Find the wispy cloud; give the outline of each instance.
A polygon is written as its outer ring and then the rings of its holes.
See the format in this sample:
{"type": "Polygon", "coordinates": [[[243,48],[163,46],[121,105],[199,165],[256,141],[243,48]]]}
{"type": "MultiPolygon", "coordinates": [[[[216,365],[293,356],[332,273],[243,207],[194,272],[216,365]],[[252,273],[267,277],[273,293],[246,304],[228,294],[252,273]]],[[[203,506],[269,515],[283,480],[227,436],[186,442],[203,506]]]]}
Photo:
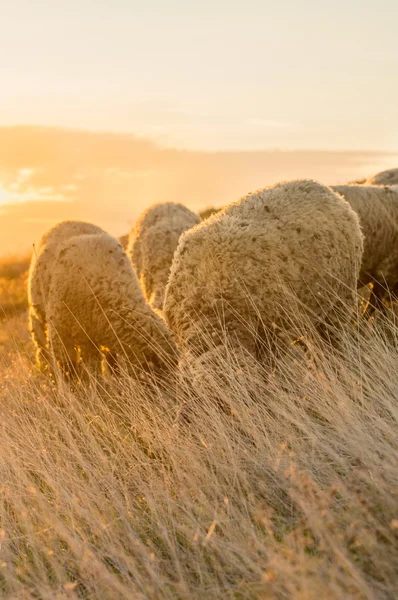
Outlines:
{"type": "MultiPolygon", "coordinates": [[[[0,253],[30,248],[48,226],[61,219],[79,219],[93,221],[115,235],[125,234],[141,211],[154,202],[174,201],[181,202],[195,211],[209,205],[221,205],[236,200],[248,191],[271,184],[279,180],[310,177],[326,183],[340,183],[396,165],[398,157],[379,153],[292,151],[191,151],[160,147],[147,139],[129,135],[101,133],[45,128],[0,128],[0,253]]],[[[295,124],[275,119],[264,119],[257,115],[252,115],[250,128],[254,133],[258,130],[258,141],[266,139],[268,128],[280,128],[288,133],[295,124]]],[[[204,127],[218,126],[223,136],[242,127],[243,119],[235,121],[228,113],[222,123],[210,123],[204,127]]]]}
{"type": "Polygon", "coordinates": [[[17,203],[36,202],[48,201],[49,202],[57,202],[65,200],[65,196],[57,192],[51,187],[36,189],[32,189],[28,191],[18,191],[14,188],[18,187],[18,184],[11,184],[10,188],[4,187],[0,182],[0,206],[3,205],[3,206],[17,203]]]}

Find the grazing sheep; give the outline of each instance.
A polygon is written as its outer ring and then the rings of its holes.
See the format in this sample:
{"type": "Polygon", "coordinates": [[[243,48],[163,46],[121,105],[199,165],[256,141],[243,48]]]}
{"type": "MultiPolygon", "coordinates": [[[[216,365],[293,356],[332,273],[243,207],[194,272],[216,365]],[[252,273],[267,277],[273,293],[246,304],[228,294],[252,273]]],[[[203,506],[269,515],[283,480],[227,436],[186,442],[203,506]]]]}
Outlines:
{"type": "Polygon", "coordinates": [[[200,222],[200,218],[181,204],[171,203],[160,203],[152,206],[145,211],[137,221],[130,234],[127,252],[136,271],[145,297],[152,307],[161,310],[164,302],[164,294],[168,279],[173,258],[180,237],[183,232],[200,222]]]}
{"type": "Polygon", "coordinates": [[[72,373],[80,360],[86,365],[96,369],[100,368],[102,357],[101,348],[106,348],[113,361],[119,356],[128,360],[133,369],[166,372],[175,365],[177,358],[176,348],[170,332],[160,317],[145,301],[133,268],[120,243],[110,235],[104,233],[93,235],[84,235],[72,238],[60,247],[53,271],[46,309],[48,325],[48,340],[55,359],[66,372],[72,373]]]}
{"type": "Polygon", "coordinates": [[[221,208],[211,207],[207,207],[198,213],[198,214],[202,221],[208,218],[221,210],[221,208]]]}
{"type": "Polygon", "coordinates": [[[358,215],[364,235],[364,250],[358,282],[358,288],[373,282],[373,302],[368,306],[367,317],[371,314],[375,307],[383,309],[382,299],[386,292],[386,286],[393,290],[398,285],[398,190],[393,187],[358,185],[340,185],[332,186],[333,190],[343,196],[358,215]]]}
{"type": "Polygon", "coordinates": [[[278,184],[249,194],[182,235],[176,252],[166,293],[164,311],[166,322],[176,335],[177,342],[188,355],[211,355],[226,343],[235,348],[243,348],[256,358],[264,351],[264,342],[292,341],[304,333],[304,320],[297,315],[305,316],[321,329],[328,323],[336,323],[343,312],[345,319],[350,320],[350,307],[355,307],[355,289],[362,256],[363,242],[358,217],[345,200],[326,187],[311,180],[302,180],[278,184]]]}
{"type": "Polygon", "coordinates": [[[28,282],[29,320],[31,335],[36,347],[36,356],[37,366],[42,370],[48,365],[49,358],[46,334],[47,323],[46,316],[46,305],[54,266],[59,246],[64,242],[72,237],[85,234],[100,234],[104,231],[93,224],[79,221],[64,221],[57,224],[44,233],[33,253],[30,266],[28,282]]]}
{"type": "Polygon", "coordinates": [[[351,185],[361,185],[366,183],[366,178],[362,177],[357,179],[349,181],[348,184],[351,185]]]}
{"type": "Polygon", "coordinates": [[[366,185],[398,185],[398,168],[394,168],[392,169],[386,170],[378,173],[370,178],[366,181],[366,185]]]}
{"type": "Polygon", "coordinates": [[[119,241],[124,249],[126,249],[128,245],[129,235],[130,234],[125,234],[119,237],[119,241]]]}

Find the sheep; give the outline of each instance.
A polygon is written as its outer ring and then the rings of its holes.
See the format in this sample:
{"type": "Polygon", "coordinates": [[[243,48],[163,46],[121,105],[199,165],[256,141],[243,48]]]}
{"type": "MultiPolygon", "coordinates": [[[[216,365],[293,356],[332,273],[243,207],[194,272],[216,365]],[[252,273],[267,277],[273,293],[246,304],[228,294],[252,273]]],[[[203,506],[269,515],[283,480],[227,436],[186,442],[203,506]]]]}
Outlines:
{"type": "Polygon", "coordinates": [[[364,183],[367,185],[394,185],[398,184],[398,168],[395,168],[383,171],[382,171],[371,177],[364,183]]]}
{"type": "Polygon", "coordinates": [[[195,214],[181,204],[171,203],[159,203],[148,208],[138,219],[130,234],[127,252],[136,271],[145,297],[153,308],[161,310],[163,306],[164,294],[169,275],[174,253],[177,247],[179,239],[182,233],[200,222],[200,217],[195,214]]]}
{"type": "Polygon", "coordinates": [[[101,348],[105,348],[114,361],[119,357],[126,358],[137,375],[144,371],[169,372],[177,362],[177,351],[172,335],[162,319],[145,301],[135,272],[120,243],[107,233],[82,235],[70,239],[60,246],[57,259],[54,265],[46,309],[48,326],[47,338],[55,360],[65,373],[73,373],[81,362],[90,369],[100,369],[102,360],[101,348]]]}
{"type": "Polygon", "coordinates": [[[386,292],[386,286],[392,291],[398,285],[398,188],[382,186],[352,185],[331,186],[334,191],[344,197],[358,215],[365,238],[363,255],[361,268],[358,280],[358,288],[373,282],[372,298],[365,315],[370,317],[375,307],[382,310],[384,306],[382,300],[386,292]]]}
{"type": "Polygon", "coordinates": [[[366,183],[366,177],[361,177],[354,180],[349,181],[348,184],[349,185],[361,185],[366,183]]]}
{"type": "Polygon", "coordinates": [[[125,251],[128,245],[129,235],[129,234],[125,234],[121,236],[118,239],[121,244],[124,250],[125,248],[125,251]]]}
{"type": "Polygon", "coordinates": [[[345,200],[326,187],[312,180],[300,180],[282,183],[251,193],[232,204],[182,235],[174,258],[164,304],[164,316],[185,356],[199,357],[209,355],[208,365],[226,343],[232,348],[243,349],[247,357],[260,358],[279,338],[284,346],[303,334],[304,320],[293,314],[299,306],[321,332],[329,324],[337,324],[339,318],[350,320],[350,308],[355,306],[355,290],[363,248],[363,240],[358,217],[345,200]]]}
{"type": "Polygon", "coordinates": [[[198,216],[202,219],[200,220],[204,220],[206,219],[212,215],[218,212],[221,208],[212,207],[209,207],[205,208],[198,213],[198,216]]]}
{"type": "Polygon", "coordinates": [[[85,234],[100,234],[104,231],[95,225],[90,223],[79,221],[64,221],[57,224],[44,233],[33,253],[29,270],[28,285],[29,322],[32,339],[36,347],[36,362],[39,369],[44,370],[48,367],[50,357],[48,353],[46,333],[47,324],[46,315],[46,305],[54,266],[59,246],[65,241],[74,236],[85,234]]]}

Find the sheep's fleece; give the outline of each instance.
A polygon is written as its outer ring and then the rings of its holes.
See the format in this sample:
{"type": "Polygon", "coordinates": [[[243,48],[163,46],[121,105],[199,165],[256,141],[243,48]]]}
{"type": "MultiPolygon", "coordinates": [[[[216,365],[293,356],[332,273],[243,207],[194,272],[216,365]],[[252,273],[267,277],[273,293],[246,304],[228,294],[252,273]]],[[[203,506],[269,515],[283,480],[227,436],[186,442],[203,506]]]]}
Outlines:
{"type": "Polygon", "coordinates": [[[392,187],[356,185],[331,186],[333,190],[343,196],[358,215],[364,236],[364,249],[361,269],[358,281],[359,286],[365,285],[371,282],[378,282],[384,291],[387,284],[392,290],[398,283],[398,188],[392,187]]]}
{"type": "Polygon", "coordinates": [[[174,254],[180,237],[183,232],[200,222],[200,217],[182,205],[174,203],[160,203],[152,206],[145,211],[137,221],[130,234],[129,243],[127,252],[137,273],[144,295],[153,308],[163,309],[164,295],[174,254]]]}
{"type": "Polygon", "coordinates": [[[176,335],[177,343],[185,350],[198,355],[228,341],[235,345],[236,341],[253,355],[258,354],[258,340],[275,338],[271,332],[282,338],[294,339],[304,333],[298,303],[305,315],[322,328],[323,321],[332,322],[344,312],[345,318],[350,319],[350,307],[355,307],[355,292],[363,248],[363,239],[358,218],[347,202],[329,188],[309,179],[277,184],[250,194],[216,214],[182,235],[175,255],[167,288],[164,309],[165,320],[176,335]]]}
{"type": "Polygon", "coordinates": [[[386,170],[378,173],[367,180],[365,184],[372,185],[398,185],[398,168],[394,168],[392,169],[386,170]]]}
{"type": "Polygon", "coordinates": [[[219,207],[217,208],[215,207],[207,207],[199,212],[198,214],[201,219],[204,220],[208,218],[212,215],[216,213],[223,208],[219,207]]]}
{"type": "Polygon", "coordinates": [[[100,234],[104,233],[102,229],[90,223],[78,221],[64,221],[57,224],[44,233],[33,253],[30,267],[28,283],[29,318],[31,335],[37,349],[36,355],[37,363],[40,368],[45,368],[48,362],[46,330],[47,326],[46,313],[46,305],[53,271],[59,247],[64,242],[72,237],[85,234],[100,234]]]}
{"type": "Polygon", "coordinates": [[[101,347],[105,347],[113,358],[120,356],[126,358],[134,369],[166,371],[176,363],[176,350],[172,335],[159,315],[155,313],[145,301],[133,268],[120,243],[110,235],[104,233],[100,235],[85,235],[72,238],[60,247],[57,261],[53,270],[47,306],[48,326],[48,336],[56,361],[62,365],[76,366],[79,360],[77,349],[84,364],[98,368],[101,363],[101,347]]]}

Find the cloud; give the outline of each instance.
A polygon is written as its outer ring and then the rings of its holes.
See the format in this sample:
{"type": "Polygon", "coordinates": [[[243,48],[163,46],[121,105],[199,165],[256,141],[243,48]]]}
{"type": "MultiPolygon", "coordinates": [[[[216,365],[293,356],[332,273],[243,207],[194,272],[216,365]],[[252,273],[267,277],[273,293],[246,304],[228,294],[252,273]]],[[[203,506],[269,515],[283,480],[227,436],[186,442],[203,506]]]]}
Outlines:
{"type": "MultiPolygon", "coordinates": [[[[271,184],[279,180],[310,177],[326,183],[344,182],[398,164],[398,157],[379,153],[296,151],[193,151],[164,148],[138,136],[45,128],[22,127],[0,128],[0,253],[22,250],[32,247],[46,228],[61,219],[78,219],[92,221],[115,235],[125,234],[142,210],[154,202],[174,201],[183,203],[195,211],[209,205],[222,205],[236,200],[248,191],[271,184]]],[[[287,128],[295,124],[256,118],[251,119],[253,128],[277,127],[287,128]]],[[[227,120],[219,126],[228,129],[227,120]]]]}
{"type": "Polygon", "coordinates": [[[0,183],[0,206],[9,205],[18,203],[35,202],[41,201],[54,202],[64,201],[65,197],[61,193],[56,193],[52,187],[37,189],[32,189],[28,191],[18,191],[19,184],[17,183],[13,184],[8,188],[0,183]]]}

